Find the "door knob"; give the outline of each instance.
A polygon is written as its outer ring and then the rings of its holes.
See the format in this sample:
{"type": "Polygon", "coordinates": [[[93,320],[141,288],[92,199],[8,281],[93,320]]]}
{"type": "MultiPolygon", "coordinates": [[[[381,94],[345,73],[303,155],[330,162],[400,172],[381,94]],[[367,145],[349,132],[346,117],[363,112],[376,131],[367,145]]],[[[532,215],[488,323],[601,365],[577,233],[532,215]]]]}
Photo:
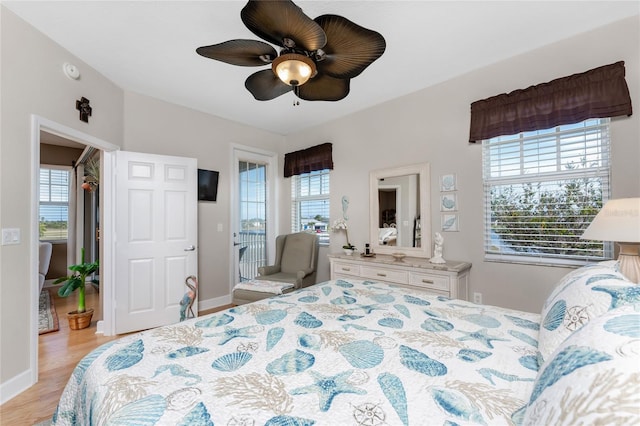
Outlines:
{"type": "Polygon", "coordinates": [[[195,251],[195,246],[192,245],[188,246],[188,247],[183,250],[185,251],[195,251]]]}

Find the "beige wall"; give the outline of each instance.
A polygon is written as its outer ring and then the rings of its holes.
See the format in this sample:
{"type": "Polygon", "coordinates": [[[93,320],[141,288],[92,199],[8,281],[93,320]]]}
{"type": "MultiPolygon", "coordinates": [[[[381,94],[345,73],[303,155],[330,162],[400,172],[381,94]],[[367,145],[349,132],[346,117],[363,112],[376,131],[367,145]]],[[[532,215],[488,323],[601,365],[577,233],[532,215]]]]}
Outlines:
{"type": "MultiPolygon", "coordinates": [[[[353,115],[287,137],[287,152],[325,142],[333,142],[334,168],[331,177],[331,220],[341,215],[341,197],[346,194],[350,199],[349,239],[361,249],[369,238],[369,221],[368,176],[370,170],[428,161],[431,165],[432,234],[440,229],[439,195],[438,180],[442,174],[457,173],[460,211],[460,232],[444,232],[444,258],[473,262],[470,291],[483,293],[485,303],[537,312],[554,284],[568,269],[483,262],[483,197],[481,159],[481,146],[468,143],[470,102],[622,60],[626,61],[626,77],[636,112],[640,107],[640,40],[638,16],[504,61],[353,115]]],[[[637,111],[632,117],[613,119],[611,126],[613,168],[612,187],[614,198],[640,196],[640,116],[637,111]]],[[[336,237],[332,243],[332,251],[338,251],[343,241],[336,237]]],[[[352,92],[360,91],[356,78],[352,84],[352,92]]]]}
{"type": "Polygon", "coordinates": [[[30,241],[38,231],[30,228],[32,166],[31,113],[40,116],[118,145],[122,139],[123,123],[122,117],[123,91],[101,75],[25,23],[4,7],[0,7],[1,112],[0,151],[0,227],[5,228],[20,228],[22,241],[19,245],[0,246],[0,382],[4,389],[10,379],[14,382],[28,380],[30,356],[29,343],[36,325],[31,323],[30,308],[30,241]],[[75,101],[83,96],[91,100],[94,109],[89,124],[79,121],[75,101]],[[78,81],[69,80],[62,72],[63,62],[73,62],[83,74],[78,81]]]}
{"type": "Polygon", "coordinates": [[[232,242],[230,236],[230,205],[232,144],[254,147],[275,153],[280,152],[284,137],[210,115],[141,95],[128,92],[125,95],[125,111],[124,150],[197,158],[199,168],[220,171],[217,202],[198,202],[198,275],[200,290],[200,302],[226,296],[229,292],[231,265],[230,252],[232,242]],[[222,231],[218,231],[218,223],[223,225],[222,231]]]}
{"type": "Polygon", "coordinates": [[[77,160],[84,150],[79,148],[64,147],[41,143],[40,146],[40,164],[50,165],[71,166],[73,161],[77,160]]]}

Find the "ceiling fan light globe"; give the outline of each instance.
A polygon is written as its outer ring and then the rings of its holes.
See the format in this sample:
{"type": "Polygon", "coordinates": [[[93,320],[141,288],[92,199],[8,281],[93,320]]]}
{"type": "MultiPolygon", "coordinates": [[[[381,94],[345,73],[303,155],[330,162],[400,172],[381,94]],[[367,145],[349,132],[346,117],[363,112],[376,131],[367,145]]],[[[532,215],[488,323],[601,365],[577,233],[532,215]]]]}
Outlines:
{"type": "Polygon", "coordinates": [[[290,53],[281,55],[272,62],[272,69],[274,73],[281,81],[290,86],[298,86],[307,82],[316,72],[316,67],[314,62],[307,56],[295,53],[290,53]]]}

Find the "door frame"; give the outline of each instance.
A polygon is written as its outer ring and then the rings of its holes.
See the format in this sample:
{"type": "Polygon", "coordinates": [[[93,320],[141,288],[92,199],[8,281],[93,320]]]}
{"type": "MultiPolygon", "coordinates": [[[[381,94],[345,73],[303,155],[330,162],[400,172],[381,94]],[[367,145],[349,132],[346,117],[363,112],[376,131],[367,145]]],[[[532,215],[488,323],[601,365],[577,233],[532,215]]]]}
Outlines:
{"type": "Polygon", "coordinates": [[[278,207],[278,198],[277,171],[278,157],[276,153],[258,148],[239,144],[231,143],[230,160],[232,177],[229,181],[230,203],[229,208],[230,216],[229,239],[230,261],[229,278],[229,294],[231,295],[238,276],[238,253],[237,246],[234,246],[234,233],[238,226],[237,220],[238,212],[237,202],[238,180],[238,160],[243,159],[249,159],[255,161],[264,161],[267,165],[266,177],[267,181],[266,190],[267,210],[266,214],[267,230],[266,234],[267,256],[270,265],[275,261],[275,254],[271,247],[275,247],[275,239],[279,232],[278,207]]]}
{"type": "MultiPolygon", "coordinates": [[[[30,175],[31,179],[30,240],[30,313],[32,327],[31,331],[29,352],[30,356],[31,386],[38,382],[38,303],[39,295],[37,291],[38,285],[38,262],[39,234],[34,231],[38,229],[39,219],[39,188],[37,176],[40,165],[40,132],[44,131],[86,145],[92,146],[105,152],[120,150],[119,146],[38,115],[31,114],[31,166],[30,175]]],[[[111,244],[111,230],[112,218],[109,211],[110,207],[100,210],[103,217],[103,237],[109,236],[109,244],[111,244]]],[[[105,273],[101,274],[101,288],[104,282],[104,288],[103,301],[108,301],[107,293],[111,293],[111,276],[105,267],[105,273]]],[[[113,261],[102,249],[100,262],[103,267],[110,265],[113,261]]],[[[101,173],[105,182],[111,180],[111,169],[105,169],[101,173]]],[[[103,247],[108,247],[105,237],[102,242],[103,247]]],[[[111,201],[108,197],[102,197],[107,204],[111,201]]],[[[103,310],[105,317],[108,310],[105,306],[103,310]]],[[[101,190],[107,193],[107,188],[103,187],[101,190]]]]}

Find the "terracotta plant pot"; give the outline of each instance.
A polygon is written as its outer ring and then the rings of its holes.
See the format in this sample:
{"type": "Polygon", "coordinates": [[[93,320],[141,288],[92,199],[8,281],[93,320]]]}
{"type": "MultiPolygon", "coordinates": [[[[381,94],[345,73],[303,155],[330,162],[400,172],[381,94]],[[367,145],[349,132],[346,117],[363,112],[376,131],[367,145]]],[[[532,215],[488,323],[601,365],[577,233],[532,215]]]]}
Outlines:
{"type": "Polygon", "coordinates": [[[92,317],[94,311],[95,310],[91,308],[82,313],[78,313],[77,311],[73,311],[68,313],[68,317],[69,325],[70,329],[75,330],[83,329],[89,327],[92,317]]]}

